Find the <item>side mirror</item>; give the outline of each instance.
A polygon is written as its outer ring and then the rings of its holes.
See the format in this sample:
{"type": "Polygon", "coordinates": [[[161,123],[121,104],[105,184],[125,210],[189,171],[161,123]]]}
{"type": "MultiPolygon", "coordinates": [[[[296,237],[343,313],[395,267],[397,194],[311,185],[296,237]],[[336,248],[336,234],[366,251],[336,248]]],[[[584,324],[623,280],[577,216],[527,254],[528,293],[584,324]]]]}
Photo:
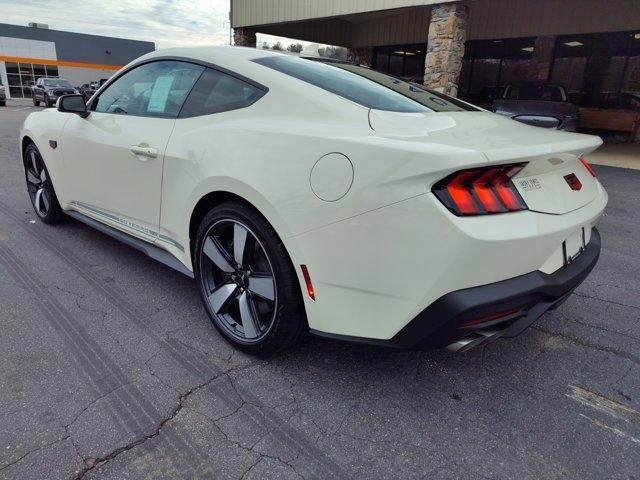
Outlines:
{"type": "Polygon", "coordinates": [[[68,95],[64,95],[59,98],[57,102],[57,110],[61,112],[65,112],[79,114],[82,118],[86,118],[89,114],[89,111],[87,109],[86,103],[83,95],[79,94],[72,94],[68,95]]]}

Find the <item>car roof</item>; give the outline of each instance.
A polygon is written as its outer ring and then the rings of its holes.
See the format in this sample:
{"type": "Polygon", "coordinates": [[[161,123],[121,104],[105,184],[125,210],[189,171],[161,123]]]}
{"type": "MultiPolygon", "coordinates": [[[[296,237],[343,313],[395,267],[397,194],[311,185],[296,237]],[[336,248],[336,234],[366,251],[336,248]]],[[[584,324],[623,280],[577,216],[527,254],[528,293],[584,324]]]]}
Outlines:
{"type": "Polygon", "coordinates": [[[158,57],[181,57],[211,63],[217,63],[224,60],[244,60],[249,61],[267,56],[276,56],[285,54],[272,51],[259,49],[249,47],[227,46],[208,46],[190,47],[174,48],[157,50],[137,59],[133,64],[143,59],[146,60],[158,57]]]}

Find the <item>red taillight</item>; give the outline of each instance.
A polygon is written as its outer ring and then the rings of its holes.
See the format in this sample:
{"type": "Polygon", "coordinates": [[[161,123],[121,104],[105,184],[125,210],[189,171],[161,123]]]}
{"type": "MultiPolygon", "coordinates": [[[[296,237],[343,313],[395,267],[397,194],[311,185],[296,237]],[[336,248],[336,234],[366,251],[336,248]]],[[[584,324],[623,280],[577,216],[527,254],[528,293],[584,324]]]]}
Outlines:
{"type": "Polygon", "coordinates": [[[588,172],[594,177],[596,177],[597,176],[595,171],[593,168],[584,157],[584,156],[581,155],[579,158],[580,161],[588,172]]]}
{"type": "Polygon", "coordinates": [[[447,177],[436,184],[432,191],[441,202],[451,211],[455,214],[461,216],[489,214],[523,210],[528,208],[511,180],[526,164],[516,164],[496,166],[459,171],[447,177]]]}
{"type": "Polygon", "coordinates": [[[315,300],[315,293],[308,270],[307,266],[303,264],[301,268],[306,285],[308,296],[313,300],[315,300]]]}

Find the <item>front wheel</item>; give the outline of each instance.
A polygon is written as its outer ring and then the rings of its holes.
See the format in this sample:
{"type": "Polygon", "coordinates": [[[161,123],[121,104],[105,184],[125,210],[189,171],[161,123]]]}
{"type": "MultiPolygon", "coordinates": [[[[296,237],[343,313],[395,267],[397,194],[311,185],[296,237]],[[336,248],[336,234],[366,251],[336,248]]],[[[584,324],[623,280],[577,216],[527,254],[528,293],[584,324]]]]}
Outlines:
{"type": "Polygon", "coordinates": [[[28,191],[34,211],[43,222],[49,224],[56,224],[61,222],[64,218],[64,214],[59,203],[50,177],[43,160],[36,146],[32,143],[26,147],[23,159],[26,177],[28,191]]]}
{"type": "Polygon", "coordinates": [[[39,106],[40,104],[40,102],[36,99],[35,94],[34,94],[32,98],[33,98],[33,105],[35,106],[39,106]]]}
{"type": "Polygon", "coordinates": [[[53,105],[52,101],[51,101],[47,95],[45,95],[44,100],[45,105],[47,108],[51,108],[53,105]]]}
{"type": "Polygon", "coordinates": [[[206,310],[214,325],[228,342],[245,352],[260,355],[270,355],[292,346],[302,339],[308,331],[299,284],[294,268],[283,244],[270,224],[256,211],[240,203],[230,202],[216,207],[207,214],[200,225],[196,239],[194,261],[195,274],[206,310]]]}

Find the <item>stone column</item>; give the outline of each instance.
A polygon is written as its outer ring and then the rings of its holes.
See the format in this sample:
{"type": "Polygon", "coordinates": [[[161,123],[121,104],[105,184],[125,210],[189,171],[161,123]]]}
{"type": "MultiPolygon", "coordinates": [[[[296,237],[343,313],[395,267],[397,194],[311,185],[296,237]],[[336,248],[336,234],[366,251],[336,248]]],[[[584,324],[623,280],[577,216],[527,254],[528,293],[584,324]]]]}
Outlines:
{"type": "Polygon", "coordinates": [[[249,28],[245,27],[239,27],[234,29],[234,45],[239,46],[251,47],[256,48],[257,39],[255,31],[249,28]]]}
{"type": "Polygon", "coordinates": [[[532,67],[531,75],[533,79],[540,80],[547,80],[550,72],[553,59],[556,37],[554,36],[540,36],[535,39],[533,58],[531,63],[532,67]]]}
{"type": "Polygon", "coordinates": [[[425,64],[424,86],[452,96],[457,96],[459,78],[462,66],[468,16],[468,6],[455,2],[456,3],[438,4],[432,6],[428,37],[427,52],[425,64]]]}
{"type": "Polygon", "coordinates": [[[373,47],[356,47],[354,48],[350,48],[348,56],[350,60],[359,65],[363,65],[369,67],[373,66],[373,54],[374,50],[373,47]]]}

